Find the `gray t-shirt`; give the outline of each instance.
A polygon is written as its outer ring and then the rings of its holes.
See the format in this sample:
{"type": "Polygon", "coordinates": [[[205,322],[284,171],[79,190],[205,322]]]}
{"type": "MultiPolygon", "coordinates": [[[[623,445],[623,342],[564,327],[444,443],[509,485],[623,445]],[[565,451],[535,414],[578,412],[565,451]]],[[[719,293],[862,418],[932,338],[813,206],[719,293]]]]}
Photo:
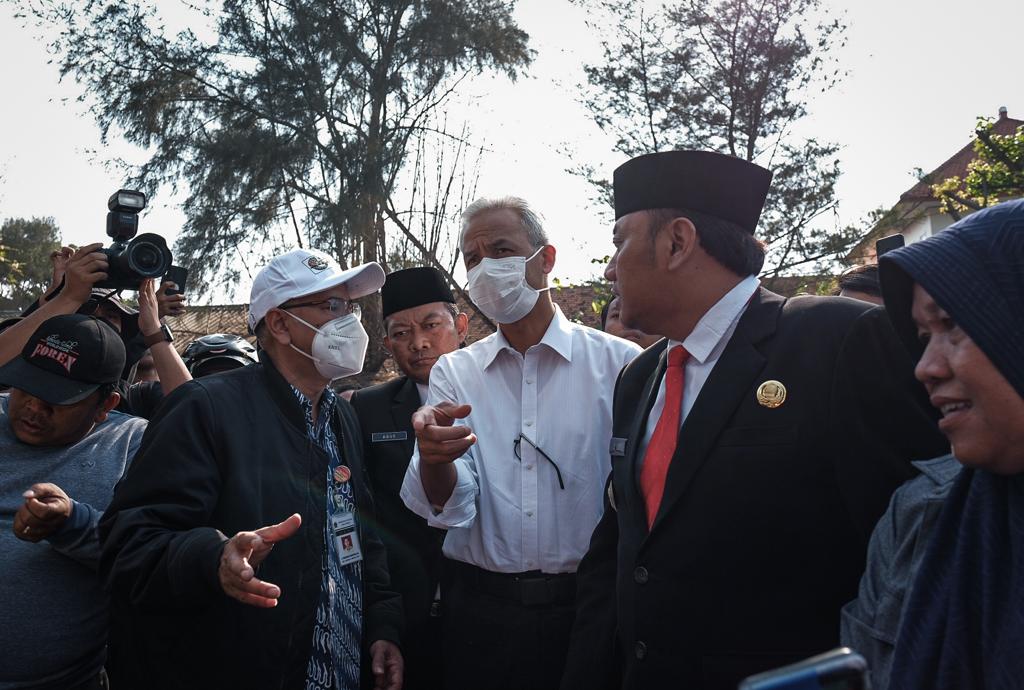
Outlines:
{"type": "Polygon", "coordinates": [[[103,664],[108,622],[108,601],[95,570],[100,556],[95,526],[112,497],[114,487],[138,448],[147,424],[145,420],[114,412],[75,445],[57,447],[30,446],[19,441],[13,433],[8,415],[9,394],[0,394],[0,588],[0,689],[67,687],[97,673],[103,664]],[[75,501],[71,516],[51,538],[34,544],[14,537],[13,518],[24,501],[22,494],[35,483],[56,483],[75,501]]]}

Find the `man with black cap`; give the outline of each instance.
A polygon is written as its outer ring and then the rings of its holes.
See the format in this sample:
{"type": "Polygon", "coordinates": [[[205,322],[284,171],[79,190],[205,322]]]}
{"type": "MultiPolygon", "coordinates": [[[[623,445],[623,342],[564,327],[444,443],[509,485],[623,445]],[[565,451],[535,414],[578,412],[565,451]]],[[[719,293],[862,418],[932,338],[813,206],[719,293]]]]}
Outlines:
{"type": "Polygon", "coordinates": [[[160,286],[160,296],[152,279],[143,280],[139,286],[139,312],[127,307],[114,291],[93,287],[107,277],[108,259],[100,250],[101,245],[97,243],[80,248],[72,254],[63,268],[58,289],[52,290],[37,303],[25,311],[22,320],[0,333],[0,364],[9,361],[16,356],[34,329],[45,320],[55,315],[76,313],[99,317],[120,334],[126,348],[126,364],[118,390],[120,396],[119,411],[147,418],[153,415],[164,396],[192,378],[172,344],[173,338],[169,328],[159,321],[165,313],[183,313],[183,296],[162,294],[169,283],[160,286]],[[135,363],[142,357],[148,347],[153,356],[161,382],[130,383],[135,363]]]}
{"type": "Polygon", "coordinates": [[[100,528],[104,543],[102,568],[117,605],[116,643],[111,646],[118,678],[125,687],[226,687],[356,690],[363,682],[388,690],[401,687],[402,661],[398,647],[401,599],[388,589],[386,554],[375,532],[373,502],[362,462],[358,422],[350,406],[331,392],[330,381],[360,372],[368,342],[356,300],[380,289],[385,273],[375,262],[344,270],[322,251],[299,249],[274,257],[253,280],[248,322],[261,344],[260,363],[187,383],[162,406],[132,466],[120,484],[100,528]]]}
{"type": "Polygon", "coordinates": [[[4,601],[0,638],[4,659],[0,673],[0,687],[100,688],[107,636],[108,600],[97,573],[100,550],[96,527],[100,515],[110,501],[114,486],[139,447],[147,422],[112,411],[119,401],[115,388],[125,361],[124,347],[116,332],[98,319],[81,315],[62,315],[45,320],[32,334],[19,356],[0,368],[0,381],[12,389],[0,396],[0,554],[0,600],[4,601]]]}
{"type": "Polygon", "coordinates": [[[946,446],[911,371],[896,366],[906,361],[881,309],[854,300],[826,297],[782,298],[758,286],[765,250],[754,234],[772,173],[740,159],[710,152],[675,151],[633,158],[614,172],[616,252],[605,272],[620,300],[623,325],[667,336],[623,369],[617,384],[613,411],[612,472],[603,515],[579,570],[578,615],[563,688],[647,688],[672,686],[708,690],[733,690],[745,676],[819,653],[837,645],[840,607],[855,594],[869,534],[894,488],[914,473],[909,461],[942,454],[946,446]]]}
{"type": "Polygon", "coordinates": [[[359,417],[367,468],[374,490],[382,539],[387,549],[393,589],[402,595],[405,614],[405,690],[432,690],[442,687],[440,605],[435,601],[440,577],[441,549],[445,531],[428,526],[425,519],[410,511],[400,499],[400,490],[414,447],[415,437],[411,421],[413,413],[426,401],[430,370],[441,355],[457,350],[467,335],[468,317],[460,312],[442,274],[432,267],[415,267],[390,273],[381,291],[385,344],[403,375],[384,384],[357,391],[351,401],[359,417]]]}

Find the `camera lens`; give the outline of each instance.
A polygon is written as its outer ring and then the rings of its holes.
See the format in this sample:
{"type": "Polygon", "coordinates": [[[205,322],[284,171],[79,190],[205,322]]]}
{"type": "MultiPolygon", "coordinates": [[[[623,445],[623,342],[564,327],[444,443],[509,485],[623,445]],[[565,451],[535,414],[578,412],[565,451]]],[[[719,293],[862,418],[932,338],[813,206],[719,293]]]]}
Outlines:
{"type": "Polygon", "coordinates": [[[162,276],[168,269],[172,260],[171,255],[162,238],[150,233],[139,236],[131,242],[125,251],[127,255],[128,265],[132,271],[142,277],[153,278],[162,276]]]}

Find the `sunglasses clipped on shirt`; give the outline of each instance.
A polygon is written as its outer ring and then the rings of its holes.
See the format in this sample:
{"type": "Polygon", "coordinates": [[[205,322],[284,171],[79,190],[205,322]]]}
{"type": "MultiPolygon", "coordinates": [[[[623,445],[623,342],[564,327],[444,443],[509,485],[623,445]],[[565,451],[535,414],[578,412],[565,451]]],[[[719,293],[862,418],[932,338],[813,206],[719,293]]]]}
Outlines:
{"type": "Polygon", "coordinates": [[[559,468],[555,461],[542,450],[537,444],[524,434],[520,433],[514,441],[513,449],[516,458],[521,462],[521,451],[520,449],[521,441],[524,440],[531,446],[544,458],[550,463],[555,470],[560,488],[563,490],[565,489],[564,481],[559,468]]]}

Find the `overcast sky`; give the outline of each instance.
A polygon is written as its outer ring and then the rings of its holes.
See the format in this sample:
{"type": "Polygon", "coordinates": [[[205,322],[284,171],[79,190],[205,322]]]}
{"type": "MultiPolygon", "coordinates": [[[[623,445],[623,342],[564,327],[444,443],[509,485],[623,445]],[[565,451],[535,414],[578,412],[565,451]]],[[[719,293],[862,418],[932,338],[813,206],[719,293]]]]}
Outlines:
{"type": "MultiPolygon", "coordinates": [[[[840,143],[843,175],[838,186],[841,221],[852,224],[879,205],[890,205],[915,182],[913,168],[932,169],[969,141],[977,115],[996,116],[999,106],[1008,106],[1009,115],[1024,119],[1024,79],[1021,68],[1020,33],[1024,12],[1022,0],[824,0],[830,12],[844,12],[849,26],[841,60],[850,75],[839,87],[814,99],[801,133],[840,143]]],[[[576,102],[574,85],[583,78],[581,64],[595,55],[595,40],[589,36],[580,11],[564,0],[519,0],[516,19],[529,34],[538,56],[528,76],[512,84],[503,79],[478,79],[471,88],[478,97],[471,124],[474,136],[486,145],[477,190],[481,195],[517,194],[530,200],[545,216],[552,241],[559,250],[555,274],[563,280],[585,280],[596,273],[590,260],[611,252],[611,228],[587,205],[588,185],[565,170],[573,163],[566,151],[610,168],[624,161],[576,102]]],[[[101,149],[97,126],[75,99],[80,93],[74,82],[60,83],[44,44],[15,20],[10,6],[0,7],[0,86],[6,104],[0,111],[0,217],[55,216],[66,242],[79,244],[104,240],[105,199],[123,182],[105,163],[110,157],[140,155],[119,141],[101,149]]],[[[169,193],[154,200],[140,226],[173,240],[184,217],[169,193]]],[[[217,301],[247,301],[248,283],[234,291],[215,295],[217,301]]]]}

